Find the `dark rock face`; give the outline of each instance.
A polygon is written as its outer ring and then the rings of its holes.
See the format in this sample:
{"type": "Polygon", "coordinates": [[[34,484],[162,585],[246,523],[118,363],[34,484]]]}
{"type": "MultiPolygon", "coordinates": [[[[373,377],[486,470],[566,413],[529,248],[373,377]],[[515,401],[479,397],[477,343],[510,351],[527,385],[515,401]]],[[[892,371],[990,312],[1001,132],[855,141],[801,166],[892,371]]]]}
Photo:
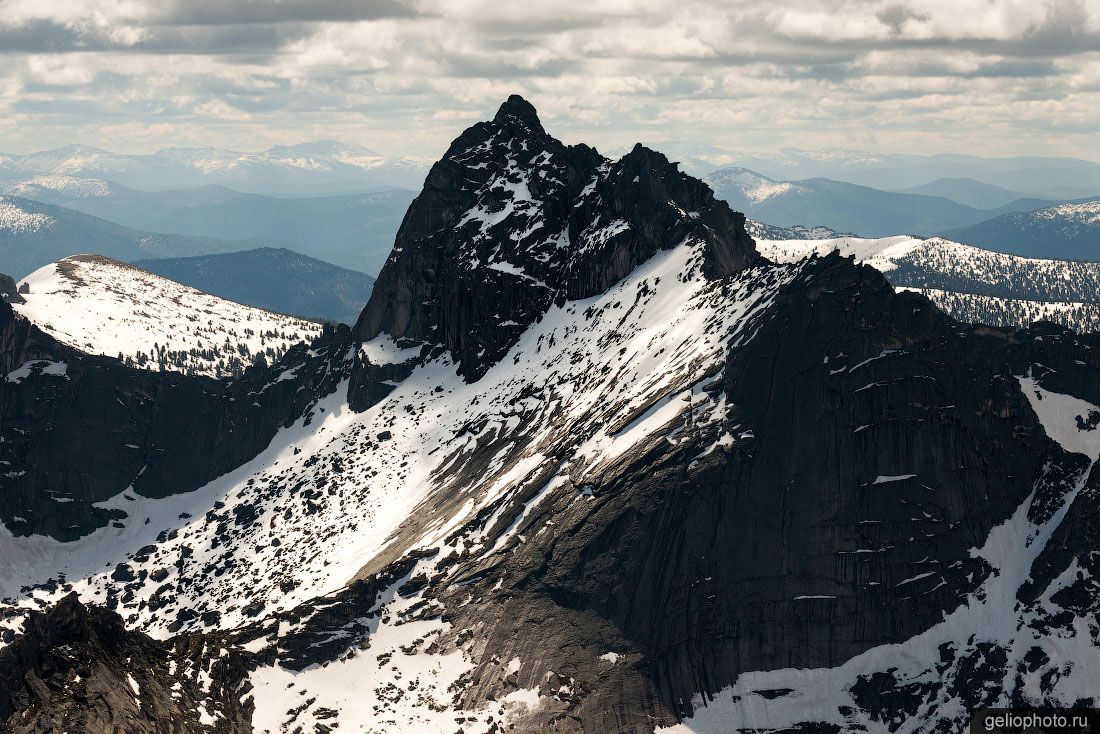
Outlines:
{"type": "Polygon", "coordinates": [[[68,541],[125,516],[123,512],[93,506],[131,487],[140,495],[158,497],[193,490],[255,456],[266,447],[277,430],[306,414],[317,399],[332,392],[347,372],[351,338],[346,326],[329,329],[314,345],[295,347],[271,367],[253,367],[238,379],[226,381],[126,368],[113,359],[86,355],[57,342],[25,320],[15,317],[8,304],[0,304],[0,369],[6,376],[22,366],[29,366],[27,376],[0,382],[0,459],[21,470],[0,475],[5,501],[0,508],[0,518],[14,535],[45,534],[68,541]],[[65,367],[53,374],[43,366],[62,363],[65,367]]]}
{"type": "MultiPolygon", "coordinates": [[[[364,342],[386,333],[401,345],[446,349],[468,381],[476,380],[508,351],[521,333],[557,299],[579,299],[602,293],[658,251],[694,237],[706,242],[704,270],[709,277],[719,278],[738,271],[757,260],[754,243],[744,230],[745,218],[714,198],[708,186],[683,174],[662,155],[638,145],[618,162],[609,161],[587,146],[566,146],[545,132],[531,104],[515,95],[502,105],[495,118],[466,129],[429,173],[422,193],[413,202],[397,235],[395,247],[356,326],[354,335],[364,342]]],[[[368,360],[359,359],[350,391],[353,407],[367,407],[386,392],[377,388],[387,380],[368,360]]]]}
{"type": "Polygon", "coordinates": [[[246,682],[247,668],[241,655],[235,651],[218,658],[214,639],[180,638],[171,643],[158,642],[140,633],[126,630],[120,618],[110,611],[84,607],[73,594],[45,613],[35,612],[29,617],[24,635],[0,652],[0,732],[78,731],[153,734],[204,732],[217,714],[220,732],[250,733],[251,705],[240,703],[240,687],[246,682]],[[204,722],[200,711],[210,718],[204,722]]]}
{"type": "Polygon", "coordinates": [[[38,329],[28,320],[17,318],[14,311],[6,301],[0,301],[0,371],[7,375],[25,363],[36,360],[54,360],[59,354],[68,354],[72,351],[38,329]]]}
{"type": "Polygon", "coordinates": [[[489,648],[502,658],[536,658],[546,668],[572,676],[593,693],[548,715],[577,721],[563,731],[646,731],[640,722],[655,714],[672,720],[692,713],[688,701],[698,692],[714,694],[747,670],[835,666],[871,647],[904,640],[936,623],[989,575],[989,567],[969,553],[1027,497],[1047,461],[1066,456],[1046,436],[1012,376],[968,363],[966,336],[922,296],[894,292],[878,272],[835,256],[819,261],[777,298],[748,347],[731,351],[718,384],[732,406],[724,424],[743,440],[699,459],[708,437],[671,446],[660,438],[637,447],[602,476],[587,478],[593,502],[542,503],[522,520],[526,529],[551,523],[558,532],[532,535],[503,554],[493,568],[475,566],[455,575],[476,578],[478,611],[463,611],[459,621],[496,630],[489,648]],[[615,669],[613,685],[589,662],[610,649],[635,659],[630,671],[615,669]],[[502,577],[504,592],[491,590],[502,577]]]}
{"type": "Polygon", "coordinates": [[[19,289],[11,276],[0,273],[0,300],[9,303],[25,303],[25,299],[20,294],[19,289]]]}

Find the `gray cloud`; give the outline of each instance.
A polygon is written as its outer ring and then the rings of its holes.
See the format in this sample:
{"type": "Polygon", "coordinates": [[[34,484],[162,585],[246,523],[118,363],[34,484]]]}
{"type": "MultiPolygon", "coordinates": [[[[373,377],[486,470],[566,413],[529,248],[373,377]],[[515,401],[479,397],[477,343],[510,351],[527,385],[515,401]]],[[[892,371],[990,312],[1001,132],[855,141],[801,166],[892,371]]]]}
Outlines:
{"type": "Polygon", "coordinates": [[[157,6],[154,17],[156,23],[180,25],[234,25],[315,22],[328,21],[339,22],[393,18],[410,18],[421,14],[412,3],[399,0],[283,0],[279,2],[230,2],[226,0],[175,0],[157,6]]]}
{"type": "Polygon", "coordinates": [[[393,153],[435,156],[464,126],[489,115],[508,93],[520,91],[537,103],[548,127],[570,141],[585,140],[612,150],[639,140],[670,139],[756,148],[848,146],[867,140],[888,151],[934,152],[943,142],[936,130],[950,120],[952,144],[962,152],[1075,154],[1099,159],[1100,0],[793,0],[780,4],[755,0],[584,0],[502,5],[491,0],[284,0],[277,2],[214,0],[132,0],[126,3],[50,4],[35,0],[0,0],[0,133],[7,147],[22,151],[74,142],[141,151],[175,143],[258,149],[272,143],[336,137],[393,153]]]}
{"type": "Polygon", "coordinates": [[[13,55],[29,53],[51,53],[75,50],[106,50],[109,46],[102,43],[96,38],[69,27],[64,24],[46,19],[37,19],[20,25],[6,26],[0,25],[0,54],[13,55]]]}

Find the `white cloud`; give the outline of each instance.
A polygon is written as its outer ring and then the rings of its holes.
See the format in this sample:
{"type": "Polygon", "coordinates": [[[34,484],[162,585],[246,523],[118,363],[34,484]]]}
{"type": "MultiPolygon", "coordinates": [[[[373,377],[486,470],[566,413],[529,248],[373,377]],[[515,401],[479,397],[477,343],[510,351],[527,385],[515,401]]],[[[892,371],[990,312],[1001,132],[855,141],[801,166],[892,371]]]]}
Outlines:
{"type": "Polygon", "coordinates": [[[34,81],[48,85],[63,85],[67,86],[86,85],[92,82],[94,78],[94,73],[90,66],[84,62],[80,54],[66,54],[57,56],[39,55],[30,56],[26,60],[26,66],[29,77],[34,81]]]}

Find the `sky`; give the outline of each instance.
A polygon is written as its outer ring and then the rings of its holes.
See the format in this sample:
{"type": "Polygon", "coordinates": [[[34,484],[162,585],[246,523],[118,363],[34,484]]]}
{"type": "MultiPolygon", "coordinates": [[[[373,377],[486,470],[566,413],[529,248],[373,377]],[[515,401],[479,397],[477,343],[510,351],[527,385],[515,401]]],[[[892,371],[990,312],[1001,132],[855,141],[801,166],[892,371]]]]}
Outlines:
{"type": "Polygon", "coordinates": [[[463,128],[489,116],[510,93],[520,93],[536,104],[546,129],[567,142],[588,142],[611,154],[637,141],[765,152],[789,146],[810,149],[837,147],[892,153],[1050,154],[1100,160],[1100,0],[724,0],[526,0],[16,0],[0,0],[0,151],[19,154],[78,142],[120,152],[149,152],[176,145],[251,150],[318,139],[337,139],[389,154],[437,157],[463,128]]]}

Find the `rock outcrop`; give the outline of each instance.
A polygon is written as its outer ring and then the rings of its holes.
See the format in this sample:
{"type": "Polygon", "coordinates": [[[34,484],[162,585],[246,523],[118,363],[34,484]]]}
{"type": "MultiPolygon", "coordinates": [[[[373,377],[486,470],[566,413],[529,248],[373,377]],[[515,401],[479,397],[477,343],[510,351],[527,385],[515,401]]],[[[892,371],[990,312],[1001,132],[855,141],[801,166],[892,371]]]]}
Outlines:
{"type": "Polygon", "coordinates": [[[25,301],[12,277],[6,274],[0,273],[0,300],[9,303],[24,303],[25,301]]]}
{"type": "Polygon", "coordinates": [[[240,703],[240,688],[248,681],[244,658],[236,650],[221,657],[215,640],[183,637],[167,644],[126,629],[118,615],[100,608],[87,608],[70,594],[47,612],[32,612],[19,639],[0,651],[0,731],[13,733],[60,731],[107,732],[123,731],[129,734],[199,734],[217,722],[219,731],[233,734],[250,732],[251,708],[240,703]]]}

